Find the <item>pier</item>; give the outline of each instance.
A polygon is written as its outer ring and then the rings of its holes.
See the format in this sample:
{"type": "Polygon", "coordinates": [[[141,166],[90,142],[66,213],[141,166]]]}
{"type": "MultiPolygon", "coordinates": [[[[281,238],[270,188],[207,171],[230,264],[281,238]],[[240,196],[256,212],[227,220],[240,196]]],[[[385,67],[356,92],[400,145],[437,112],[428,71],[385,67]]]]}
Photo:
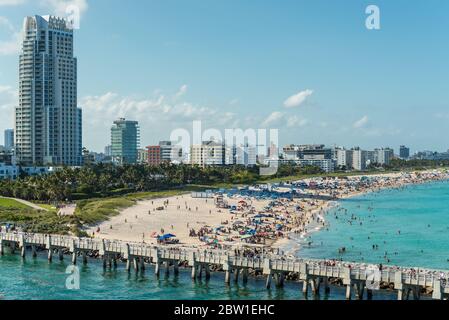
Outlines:
{"type": "Polygon", "coordinates": [[[306,259],[293,259],[283,255],[268,254],[252,257],[236,256],[233,250],[201,249],[179,246],[161,246],[113,240],[95,239],[56,235],[0,232],[0,255],[4,254],[7,247],[11,253],[19,252],[24,259],[31,251],[31,257],[37,257],[37,251],[45,250],[50,263],[56,254],[61,261],[66,253],[70,253],[72,264],[88,262],[87,256],[95,254],[102,260],[104,268],[116,268],[118,262],[125,261],[127,271],[145,272],[146,265],[153,265],[156,276],[163,274],[169,277],[171,268],[175,276],[179,273],[179,266],[191,267],[191,279],[210,278],[212,270],[222,270],[225,274],[225,282],[230,285],[239,281],[247,283],[250,270],[266,277],[266,286],[268,290],[274,285],[282,287],[288,275],[295,275],[295,281],[302,283],[301,289],[305,297],[311,295],[316,296],[329,293],[331,281],[338,280],[346,289],[346,299],[371,299],[377,290],[381,290],[378,284],[383,283],[391,285],[397,293],[398,300],[420,299],[423,291],[432,292],[432,298],[440,300],[447,299],[449,295],[449,271],[418,268],[383,266],[381,271],[376,265],[338,261],[333,265],[326,260],[306,259]]]}

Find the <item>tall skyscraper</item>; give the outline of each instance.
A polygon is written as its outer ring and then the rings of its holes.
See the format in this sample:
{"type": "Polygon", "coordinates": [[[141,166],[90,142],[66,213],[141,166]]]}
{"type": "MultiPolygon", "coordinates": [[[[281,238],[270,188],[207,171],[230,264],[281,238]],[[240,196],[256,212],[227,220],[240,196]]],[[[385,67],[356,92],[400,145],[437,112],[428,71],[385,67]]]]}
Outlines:
{"type": "Polygon", "coordinates": [[[9,151],[13,149],[14,147],[14,130],[12,129],[6,129],[4,132],[4,145],[5,149],[9,151]]]}
{"type": "Polygon", "coordinates": [[[73,45],[73,31],[64,19],[51,16],[33,16],[24,18],[22,48],[20,56],[19,75],[19,104],[15,111],[15,141],[16,159],[19,164],[32,165],[82,165],[82,143],[81,110],[77,106],[77,60],[74,56],[73,45]]]}
{"type": "Polygon", "coordinates": [[[111,139],[112,159],[114,163],[119,164],[135,164],[137,160],[139,145],[140,136],[138,122],[136,121],[132,121],[122,118],[115,121],[111,129],[111,139]]]}

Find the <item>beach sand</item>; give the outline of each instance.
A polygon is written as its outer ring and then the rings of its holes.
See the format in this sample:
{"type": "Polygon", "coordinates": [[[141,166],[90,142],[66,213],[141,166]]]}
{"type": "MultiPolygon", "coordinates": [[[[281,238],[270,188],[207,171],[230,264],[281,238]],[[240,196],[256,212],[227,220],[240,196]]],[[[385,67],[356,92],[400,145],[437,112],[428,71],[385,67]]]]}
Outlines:
{"type": "MultiPolygon", "coordinates": [[[[247,211],[236,214],[231,214],[229,209],[218,209],[213,198],[204,199],[192,198],[190,194],[181,196],[141,201],[134,206],[121,211],[119,215],[87,230],[89,234],[99,238],[156,244],[157,242],[155,236],[169,233],[174,234],[181,244],[192,246],[205,245],[197,237],[189,237],[191,228],[197,231],[203,227],[215,228],[220,226],[231,227],[237,221],[241,221],[243,225],[247,225],[248,219],[253,216],[247,211]],[[159,207],[164,207],[159,211],[155,209],[159,207]],[[101,232],[96,232],[99,227],[101,232]]],[[[277,214],[288,217],[288,222],[282,222],[287,228],[283,235],[274,239],[267,239],[266,244],[292,254],[300,249],[299,239],[304,239],[305,245],[309,233],[318,231],[324,227],[326,211],[340,199],[351,197],[382,189],[399,187],[405,184],[422,182],[421,179],[401,177],[403,173],[371,175],[371,179],[382,178],[374,185],[361,188],[355,188],[342,185],[340,189],[307,190],[300,199],[296,199],[290,202],[286,200],[272,210],[277,214]],[[301,206],[301,211],[295,211],[297,206],[301,206]]],[[[255,209],[255,213],[261,212],[272,200],[258,200],[241,196],[230,198],[224,196],[229,205],[237,205],[240,200],[244,200],[255,209]]],[[[221,234],[217,235],[213,232],[207,235],[215,237],[223,244],[227,238],[234,238],[233,243],[240,243],[239,233],[232,230],[230,234],[221,234]]],[[[269,218],[271,225],[275,225],[280,222],[273,218],[269,218]]],[[[360,178],[353,176],[348,181],[354,181],[360,178]]],[[[311,181],[311,179],[306,179],[302,181],[311,181]]],[[[341,182],[346,183],[347,179],[341,182]]]]}
{"type": "MultiPolygon", "coordinates": [[[[217,227],[226,221],[230,222],[240,219],[229,213],[229,209],[220,209],[216,207],[213,198],[205,199],[193,198],[189,195],[177,196],[150,200],[140,201],[134,206],[121,211],[119,215],[111,218],[111,219],[87,230],[89,234],[95,233],[95,237],[107,239],[116,239],[133,242],[140,242],[145,241],[145,243],[156,244],[156,239],[151,235],[158,234],[169,233],[174,234],[181,244],[190,245],[200,245],[205,244],[199,241],[198,237],[190,237],[189,232],[192,228],[197,230],[204,226],[217,227]],[[164,207],[164,210],[155,210],[159,207],[164,207]],[[168,205],[164,206],[165,201],[168,201],[168,205]],[[98,227],[100,232],[96,233],[98,227]]],[[[263,200],[252,200],[252,205],[259,211],[270,202],[263,200]]],[[[238,199],[226,199],[230,205],[237,205],[238,199]]]]}

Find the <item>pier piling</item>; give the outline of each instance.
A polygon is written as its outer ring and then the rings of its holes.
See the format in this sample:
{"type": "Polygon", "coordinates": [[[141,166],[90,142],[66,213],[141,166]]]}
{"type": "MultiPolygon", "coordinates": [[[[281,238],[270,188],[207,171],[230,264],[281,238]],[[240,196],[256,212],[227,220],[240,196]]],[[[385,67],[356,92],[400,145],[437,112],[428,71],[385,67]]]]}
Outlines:
{"type": "Polygon", "coordinates": [[[249,272],[248,268],[244,268],[246,269],[243,269],[242,276],[242,281],[244,285],[246,285],[248,281],[248,276],[249,272]]]}
{"type": "Polygon", "coordinates": [[[239,268],[235,268],[234,271],[234,282],[237,283],[238,283],[239,276],[240,270],[239,268]]]}
{"type": "Polygon", "coordinates": [[[165,276],[168,277],[169,277],[170,273],[170,262],[171,261],[167,260],[165,262],[165,276]]]}
{"type": "Polygon", "coordinates": [[[209,280],[211,275],[210,272],[210,268],[209,264],[206,264],[205,267],[205,272],[206,280],[209,280]]]}
{"type": "Polygon", "coordinates": [[[308,279],[304,279],[302,283],[303,283],[302,286],[302,291],[305,297],[309,296],[308,295],[309,280],[308,279]]]}
{"type": "Polygon", "coordinates": [[[230,283],[230,276],[231,278],[230,270],[226,270],[225,275],[225,283],[229,285],[230,283]]]}
{"type": "MultiPolygon", "coordinates": [[[[281,255],[265,256],[261,258],[251,258],[231,255],[231,251],[224,255],[222,251],[211,250],[207,254],[191,248],[182,248],[175,250],[165,247],[156,247],[148,245],[111,242],[98,239],[82,239],[68,236],[10,233],[0,232],[0,254],[4,254],[5,247],[9,247],[12,253],[19,247],[21,256],[25,258],[27,247],[31,249],[31,253],[33,257],[37,256],[36,248],[43,248],[48,251],[48,261],[52,262],[53,254],[58,254],[61,261],[65,250],[71,257],[72,264],[76,264],[78,257],[82,255],[83,263],[87,263],[87,254],[91,252],[102,258],[104,270],[108,266],[116,268],[118,256],[126,260],[126,269],[129,273],[132,266],[137,271],[144,271],[146,262],[156,264],[155,273],[158,277],[163,263],[165,268],[165,275],[169,275],[170,265],[173,265],[175,275],[178,275],[180,264],[186,261],[192,267],[191,274],[192,279],[202,278],[203,270],[207,281],[210,277],[211,265],[214,269],[222,269],[225,273],[225,284],[230,285],[232,275],[236,284],[241,273],[243,285],[247,283],[250,269],[267,276],[265,287],[269,290],[274,276],[277,286],[282,287],[286,276],[292,273],[297,275],[302,283],[302,291],[307,299],[309,287],[315,296],[319,295],[322,282],[325,294],[329,294],[331,278],[339,279],[345,287],[345,299],[351,299],[353,289],[355,299],[363,299],[366,290],[367,299],[371,300],[374,292],[366,287],[366,264],[351,263],[350,269],[345,262],[331,266],[316,260],[289,260],[281,255]]],[[[381,273],[379,281],[393,284],[398,296],[398,300],[408,300],[413,294],[413,299],[419,300],[424,289],[432,290],[432,299],[446,299],[449,293],[449,287],[444,280],[449,275],[449,271],[437,273],[433,270],[419,269],[415,274],[411,274],[409,268],[396,268],[392,270],[386,267],[381,273]]]]}
{"type": "Polygon", "coordinates": [[[346,287],[346,292],[345,296],[346,300],[351,300],[351,289],[352,285],[351,284],[347,284],[346,287]]]}
{"type": "Polygon", "coordinates": [[[272,278],[272,274],[268,274],[267,276],[266,283],[266,288],[269,289],[270,289],[271,285],[272,278]]]}

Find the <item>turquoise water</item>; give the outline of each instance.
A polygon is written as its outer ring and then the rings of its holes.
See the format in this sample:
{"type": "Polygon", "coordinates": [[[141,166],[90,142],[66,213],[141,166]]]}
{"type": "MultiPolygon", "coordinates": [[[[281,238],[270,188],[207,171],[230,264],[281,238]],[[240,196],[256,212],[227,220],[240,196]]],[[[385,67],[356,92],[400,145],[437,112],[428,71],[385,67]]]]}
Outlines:
{"type": "Polygon", "coordinates": [[[341,201],[340,206],[330,210],[326,217],[331,227],[311,234],[312,246],[305,245],[298,254],[304,257],[319,258],[342,258],[348,261],[361,261],[386,264],[444,269],[449,269],[449,181],[410,186],[399,189],[386,190],[362,196],[341,201]],[[345,247],[347,251],[343,254],[338,253],[340,247],[345,247]],[[373,245],[378,245],[378,249],[373,251],[373,245]],[[346,213],[339,208],[348,209],[346,213]],[[353,214],[356,220],[351,220],[353,214]],[[337,212],[338,219],[334,216],[337,212]]]}
{"type": "MultiPolygon", "coordinates": [[[[352,261],[386,262],[384,256],[386,250],[392,264],[449,269],[449,185],[448,181],[408,187],[398,190],[388,190],[342,201],[340,207],[348,210],[346,216],[342,210],[338,212],[339,219],[335,219],[334,214],[339,208],[332,209],[327,216],[327,220],[330,224],[329,231],[324,230],[311,234],[312,244],[310,248],[306,247],[300,251],[301,256],[320,258],[341,258],[352,261]],[[338,248],[346,246],[346,254],[338,255],[338,248]],[[355,219],[351,226],[348,221],[353,213],[355,219]],[[372,244],[378,244],[379,250],[372,250],[372,244]]],[[[70,260],[68,256],[63,262],[55,261],[49,264],[43,254],[34,259],[29,254],[24,261],[18,254],[12,255],[8,253],[0,258],[0,299],[194,299],[304,299],[300,284],[296,282],[286,282],[284,289],[273,287],[269,290],[265,290],[265,279],[251,277],[247,285],[238,284],[224,285],[224,273],[213,273],[210,281],[191,281],[189,269],[182,269],[178,277],[170,276],[157,279],[152,268],[148,267],[144,274],[126,273],[124,264],[119,263],[116,270],[103,270],[102,264],[92,258],[86,266],[80,265],[80,290],[67,290],[65,284],[68,276],[65,272],[70,260]]],[[[321,299],[344,299],[344,288],[332,287],[330,295],[321,299]]],[[[373,299],[396,299],[395,293],[376,292],[373,299]]]]}
{"type": "MultiPolygon", "coordinates": [[[[232,282],[230,286],[224,285],[224,273],[212,273],[211,281],[191,281],[189,269],[181,269],[178,277],[171,276],[167,278],[162,275],[158,280],[154,273],[154,268],[147,268],[144,274],[132,272],[128,274],[123,264],[119,264],[116,270],[103,270],[102,264],[92,258],[86,266],[80,265],[80,290],[68,290],[65,286],[67,276],[65,272],[70,259],[49,263],[43,255],[35,259],[27,257],[24,261],[19,255],[6,255],[0,258],[0,299],[10,300],[14,299],[65,300],[86,299],[91,300],[120,299],[145,300],[156,299],[164,299],[177,300],[181,299],[194,300],[221,300],[260,299],[269,300],[304,299],[301,289],[301,284],[287,281],[283,289],[274,287],[269,290],[265,289],[265,279],[250,278],[246,286],[232,282]]],[[[344,298],[344,288],[332,287],[330,296],[320,298],[332,300],[344,298]]],[[[373,299],[396,299],[394,294],[387,293],[380,295],[375,295],[373,299]]]]}

